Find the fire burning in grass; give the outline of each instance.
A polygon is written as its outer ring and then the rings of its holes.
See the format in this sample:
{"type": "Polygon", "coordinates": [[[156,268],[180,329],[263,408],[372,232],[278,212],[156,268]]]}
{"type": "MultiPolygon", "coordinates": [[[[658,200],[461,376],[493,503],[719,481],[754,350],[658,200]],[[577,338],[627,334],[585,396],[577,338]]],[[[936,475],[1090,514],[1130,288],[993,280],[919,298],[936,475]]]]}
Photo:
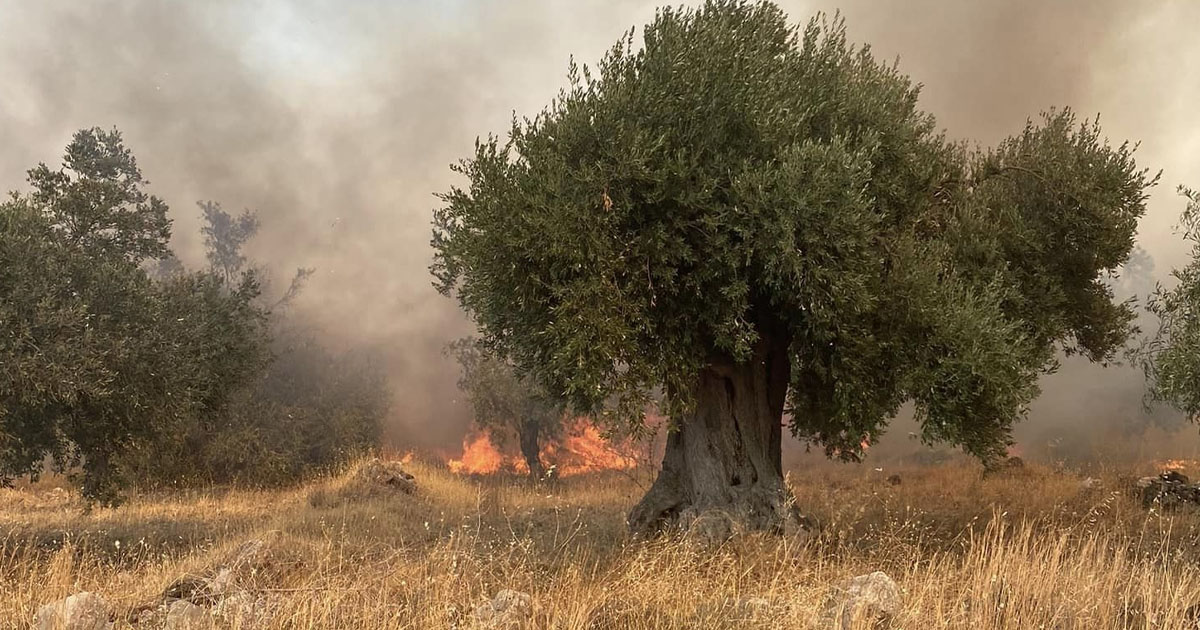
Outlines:
{"type": "Polygon", "coordinates": [[[1161,471],[1181,471],[1185,470],[1196,471],[1200,471],[1200,460],[1182,459],[1166,459],[1154,462],[1155,467],[1161,471]]]}
{"type": "Polygon", "coordinates": [[[498,472],[508,464],[510,469],[515,469],[519,466],[524,468],[524,462],[515,457],[505,457],[492,442],[491,435],[485,432],[464,438],[462,456],[458,459],[450,459],[447,463],[450,470],[457,474],[492,474],[498,472]]]}
{"type": "Polygon", "coordinates": [[[592,423],[580,418],[569,431],[560,448],[551,443],[546,450],[546,455],[556,466],[557,475],[568,476],[603,470],[627,470],[636,467],[637,461],[628,451],[610,443],[592,423]]]}
{"type": "MultiPolygon", "coordinates": [[[[606,439],[598,428],[587,419],[579,418],[567,429],[562,439],[548,444],[542,448],[541,457],[557,475],[563,477],[608,470],[628,470],[638,466],[630,444],[622,443],[615,444],[606,439]]],[[[448,469],[457,474],[491,475],[502,471],[509,471],[527,475],[530,470],[521,456],[506,454],[497,446],[490,433],[482,431],[467,436],[463,442],[463,451],[460,457],[447,460],[448,469]]]]}

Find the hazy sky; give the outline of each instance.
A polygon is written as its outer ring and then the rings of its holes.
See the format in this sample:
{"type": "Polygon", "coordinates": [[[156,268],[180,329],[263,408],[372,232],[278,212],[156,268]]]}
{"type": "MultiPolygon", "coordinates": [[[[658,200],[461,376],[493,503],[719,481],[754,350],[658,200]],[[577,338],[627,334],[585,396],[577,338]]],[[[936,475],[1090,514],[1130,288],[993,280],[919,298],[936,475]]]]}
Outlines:
{"type": "MultiPolygon", "coordinates": [[[[245,2],[0,0],[0,190],[21,187],[24,170],[42,160],[55,165],[73,130],[88,126],[120,127],[156,192],[173,207],[176,247],[184,261],[200,263],[197,199],[219,200],[229,209],[257,208],[264,226],[251,252],[283,276],[299,265],[318,269],[299,306],[333,339],[376,345],[388,358],[397,394],[395,425],[409,438],[432,444],[448,444],[461,437],[467,418],[454,389],[455,370],[440,352],[443,343],[470,330],[454,303],[433,291],[427,270],[433,194],[456,182],[447,165],[469,153],[476,136],[505,131],[513,113],[535,114],[564,83],[568,58],[592,63],[628,28],[651,20],[657,3],[638,0],[556,2],[459,0],[245,2]]],[[[1140,163],[1165,172],[1142,226],[1142,240],[1161,272],[1182,261],[1186,249],[1170,230],[1183,206],[1173,189],[1179,182],[1200,185],[1200,128],[1193,115],[1200,98],[1200,2],[1040,1],[863,0],[852,2],[783,2],[794,21],[805,21],[817,10],[843,10],[852,40],[872,43],[881,57],[900,57],[901,68],[925,86],[923,103],[952,135],[993,143],[1048,107],[1070,105],[1086,116],[1100,112],[1105,131],[1112,139],[1141,141],[1140,163]]],[[[1065,377],[1057,392],[1068,400],[1087,396],[1065,377]]]]}

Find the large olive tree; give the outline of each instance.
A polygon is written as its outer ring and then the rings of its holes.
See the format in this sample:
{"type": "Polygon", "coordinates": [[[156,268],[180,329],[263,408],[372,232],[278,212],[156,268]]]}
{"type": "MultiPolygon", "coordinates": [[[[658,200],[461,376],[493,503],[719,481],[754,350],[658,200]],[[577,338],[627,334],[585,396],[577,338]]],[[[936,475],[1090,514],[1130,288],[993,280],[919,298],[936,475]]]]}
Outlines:
{"type": "Polygon", "coordinates": [[[1127,258],[1152,177],[1135,166],[1130,147],[1107,145],[1095,123],[1079,124],[1069,111],[1054,112],[988,151],[948,142],[918,104],[918,87],[891,65],[848,43],[842,22],[818,17],[799,29],[771,2],[712,1],[697,9],[663,9],[645,29],[639,47],[631,31],[592,69],[570,65],[569,86],[537,117],[515,120],[506,141],[490,137],[456,168],[467,184],[446,193],[434,221],[434,273],[441,291],[454,294],[482,331],[484,343],[580,410],[633,422],[653,391],[664,391],[673,426],[659,478],[629,516],[633,529],[647,532],[715,510],[749,528],[776,529],[793,516],[783,496],[780,453],[783,428],[836,456],[854,458],[864,437],[877,434],[905,400],[915,402],[926,440],[952,442],[985,459],[999,457],[1043,370],[1052,369],[1056,346],[1103,361],[1125,340],[1132,316],[1129,306],[1115,303],[1102,278],[1127,258]]]}

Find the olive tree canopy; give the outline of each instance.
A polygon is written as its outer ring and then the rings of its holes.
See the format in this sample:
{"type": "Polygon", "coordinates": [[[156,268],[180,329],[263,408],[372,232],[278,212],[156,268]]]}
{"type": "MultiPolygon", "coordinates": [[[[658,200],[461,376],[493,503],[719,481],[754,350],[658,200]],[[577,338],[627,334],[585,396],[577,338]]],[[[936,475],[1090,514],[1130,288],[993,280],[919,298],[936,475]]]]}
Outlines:
{"type": "Polygon", "coordinates": [[[40,164],[27,174],[32,191],[0,203],[0,485],[22,475],[37,476],[46,460],[79,474],[83,494],[90,500],[114,503],[127,481],[121,463],[132,451],[151,445],[184,416],[214,416],[233,388],[251,379],[265,361],[264,312],[254,304],[260,289],[252,276],[232,286],[211,274],[168,273],[156,283],[146,271],[155,261],[169,260],[170,221],[165,202],[145,192],[147,183],[119,132],[93,128],[76,132],[66,150],[61,169],[40,164]]]}
{"type": "Polygon", "coordinates": [[[1141,358],[1151,383],[1153,397],[1170,404],[1184,413],[1189,420],[1200,418],[1200,192],[1180,186],[1179,192],[1186,198],[1186,207],[1181,217],[1180,230],[1185,238],[1192,246],[1190,263],[1171,272],[1176,284],[1170,288],[1159,288],[1149,301],[1148,310],[1159,318],[1160,325],[1157,333],[1143,346],[1141,358]]]}
{"type": "Polygon", "coordinates": [[[781,426],[832,455],[854,458],[865,436],[877,434],[904,401],[914,401],[926,440],[952,442],[985,459],[1002,454],[1013,423],[1035,395],[1038,373],[1052,368],[1056,345],[1096,360],[1109,359],[1128,334],[1133,313],[1101,281],[1128,257],[1152,177],[1135,165],[1130,145],[1109,146],[1095,121],[1080,123],[1069,110],[1054,111],[987,151],[948,141],[918,104],[919,88],[896,68],[849,44],[843,22],[819,16],[797,29],[773,3],[713,0],[696,9],[662,9],[636,45],[632,30],[593,68],[570,65],[568,87],[538,116],[515,120],[506,139],[489,137],[455,168],[467,182],[445,194],[434,221],[434,273],[441,291],[457,296],[489,347],[580,410],[635,421],[655,388],[664,390],[674,426],[659,479],[629,517],[633,528],[648,531],[716,509],[751,527],[776,528],[792,516],[781,496],[781,426]]]}

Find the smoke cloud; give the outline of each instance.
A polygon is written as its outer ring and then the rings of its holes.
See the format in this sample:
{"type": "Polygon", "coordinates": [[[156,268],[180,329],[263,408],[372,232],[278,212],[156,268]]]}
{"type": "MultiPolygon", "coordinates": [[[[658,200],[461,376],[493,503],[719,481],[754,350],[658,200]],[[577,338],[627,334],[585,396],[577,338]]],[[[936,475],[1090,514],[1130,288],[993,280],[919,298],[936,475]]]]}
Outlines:
{"type": "MultiPolygon", "coordinates": [[[[256,208],[264,226],[249,250],[254,259],[269,263],[281,285],[296,266],[318,269],[295,308],[334,345],[373,345],[387,360],[396,400],[390,432],[395,440],[420,446],[449,446],[460,442],[469,418],[456,389],[456,367],[442,355],[443,344],[472,330],[454,302],[438,295],[430,285],[429,219],[438,193],[456,182],[447,165],[469,153],[477,136],[505,132],[513,114],[534,114],[564,85],[568,58],[593,63],[625,30],[651,20],[657,3],[645,0],[493,3],[475,0],[207,2],[126,0],[86,3],[54,1],[0,3],[0,139],[0,190],[23,188],[23,171],[40,161],[55,164],[74,129],[119,126],[157,194],[172,205],[177,253],[194,266],[202,261],[197,199],[220,200],[227,209],[256,208]]],[[[853,40],[871,43],[880,57],[899,57],[902,70],[926,85],[922,102],[952,135],[991,144],[1050,106],[1071,106],[1084,115],[1100,114],[1110,138],[1141,140],[1140,161],[1165,173],[1142,227],[1141,245],[1153,256],[1159,277],[1185,260],[1186,249],[1170,230],[1183,204],[1172,194],[1175,183],[1200,183],[1200,129],[1189,118],[1200,96],[1200,43],[1188,27],[1200,22],[1200,4],[1180,3],[1140,5],[1112,0],[1097,2],[856,0],[849,2],[784,2],[793,21],[803,22],[816,11],[843,11],[853,40]]],[[[1047,383],[1029,427],[1115,414],[1096,407],[1095,388],[1117,382],[1140,401],[1140,373],[1069,364],[1047,383]]]]}

